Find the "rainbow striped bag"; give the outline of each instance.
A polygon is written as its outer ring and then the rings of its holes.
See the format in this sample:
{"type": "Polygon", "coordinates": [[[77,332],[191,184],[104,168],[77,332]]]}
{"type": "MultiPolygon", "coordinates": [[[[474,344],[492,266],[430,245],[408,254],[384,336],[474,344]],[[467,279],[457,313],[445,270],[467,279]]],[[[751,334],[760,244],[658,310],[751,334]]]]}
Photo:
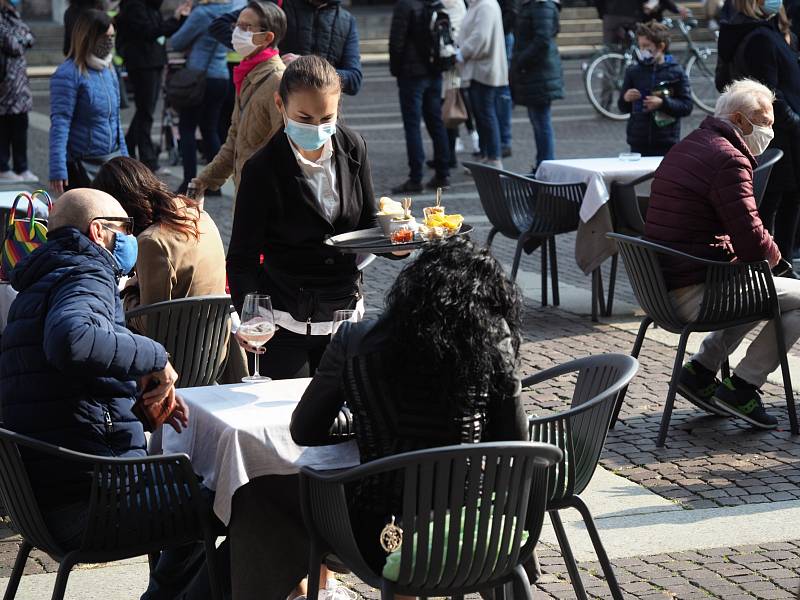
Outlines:
{"type": "Polygon", "coordinates": [[[43,190],[37,190],[30,194],[23,192],[19,193],[16,197],[9,213],[7,229],[0,254],[0,276],[6,280],[17,263],[47,241],[47,220],[34,217],[34,201],[38,199],[45,203],[49,211],[52,207],[52,201],[48,193],[43,190]],[[26,199],[28,203],[27,216],[21,220],[16,218],[17,205],[21,199],[26,199]]]}

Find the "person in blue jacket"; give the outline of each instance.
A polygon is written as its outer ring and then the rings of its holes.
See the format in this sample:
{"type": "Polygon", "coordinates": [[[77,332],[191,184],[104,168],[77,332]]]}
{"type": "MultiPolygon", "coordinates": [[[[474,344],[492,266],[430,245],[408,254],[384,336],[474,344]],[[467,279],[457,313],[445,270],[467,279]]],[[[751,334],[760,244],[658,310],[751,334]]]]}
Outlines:
{"type": "Polygon", "coordinates": [[[222,107],[227,94],[229,74],[227,66],[227,50],[224,44],[219,43],[208,33],[209,27],[214,19],[231,10],[231,0],[200,0],[180,27],[169,40],[169,45],[172,50],[188,53],[185,68],[206,72],[206,83],[203,101],[196,107],[183,108],[179,112],[179,124],[180,146],[183,165],[183,181],[177,190],[179,194],[185,193],[189,183],[197,174],[197,146],[194,132],[199,127],[204,145],[203,151],[209,163],[216,155],[221,145],[218,127],[222,107]]]}
{"type": "MultiPolygon", "coordinates": [[[[167,422],[179,432],[188,425],[188,408],[175,393],[176,374],[162,345],[126,329],[118,287],[120,276],[132,270],[136,260],[136,238],[132,234],[132,222],[116,199],[96,189],[73,189],[58,199],[50,215],[48,241],[21,261],[10,274],[11,282],[19,294],[11,306],[0,353],[0,391],[4,428],[74,451],[100,456],[133,458],[147,455],[143,426],[131,410],[138,394],[153,402],[174,399],[177,405],[167,422]]],[[[91,465],[28,453],[22,456],[46,525],[56,540],[66,551],[80,547],[89,514],[89,492],[93,474],[91,465]]],[[[202,544],[189,544],[162,552],[144,599],[176,597],[197,599],[210,597],[202,544]]]]}
{"type": "Polygon", "coordinates": [[[112,63],[115,31],[110,18],[104,12],[92,9],[81,14],[73,30],[73,40],[67,59],[56,70],[50,81],[51,125],[49,136],[49,177],[51,190],[59,194],[68,189],[89,186],[100,166],[111,157],[128,154],[119,114],[120,104],[119,84],[112,63]]]}
{"type": "MultiPolygon", "coordinates": [[[[335,67],[342,81],[342,93],[349,95],[355,95],[359,92],[363,77],[361,66],[358,28],[354,16],[342,6],[341,0],[278,0],[277,4],[283,8],[287,18],[287,31],[280,45],[280,51],[286,66],[296,57],[310,54],[322,56],[335,67]]],[[[232,50],[231,33],[242,9],[240,9],[218,17],[211,25],[209,32],[216,39],[232,50]]]]}
{"type": "Polygon", "coordinates": [[[669,31],[663,24],[652,21],[645,24],[639,24],[636,31],[639,49],[638,61],[627,69],[622,86],[623,92],[618,101],[619,110],[631,114],[627,127],[627,141],[632,152],[637,152],[645,156],[663,156],[680,140],[680,119],[692,113],[693,104],[689,80],[682,66],[667,53],[669,45],[669,31]]]}

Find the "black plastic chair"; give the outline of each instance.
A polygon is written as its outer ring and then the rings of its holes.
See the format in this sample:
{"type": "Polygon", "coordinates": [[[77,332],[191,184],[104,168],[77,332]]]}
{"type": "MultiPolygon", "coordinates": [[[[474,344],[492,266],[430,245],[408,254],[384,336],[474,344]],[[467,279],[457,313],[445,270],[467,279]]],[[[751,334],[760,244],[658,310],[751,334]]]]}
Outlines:
{"type": "Polygon", "coordinates": [[[772,170],[775,164],[782,159],[784,154],[782,150],[775,148],[769,148],[757,158],[759,166],[753,171],[753,181],[754,195],[756,202],[759,207],[762,202],[772,170]]]}
{"type": "MultiPolygon", "coordinates": [[[[664,445],[674,404],[678,381],[689,335],[693,332],[709,332],[760,321],[775,320],[776,343],[781,357],[781,368],[792,434],[798,434],[798,426],[779,305],[770,268],[766,261],[752,262],[720,262],[702,259],[650,242],[617,234],[607,234],[617,242],[635,295],[646,316],[642,319],[631,355],[638,358],[648,327],[653,323],[669,332],[681,334],[675,358],[657,442],[658,448],[664,445]],[[678,315],[669,298],[668,291],[662,272],[659,256],[669,256],[696,263],[697,268],[706,270],[704,294],[697,319],[686,321],[678,315]]],[[[616,422],[625,394],[623,390],[612,420],[612,428],[616,422]]]]}
{"type": "Polygon", "coordinates": [[[187,456],[182,454],[125,459],[94,456],[71,451],[38,441],[0,428],[0,496],[10,518],[12,526],[23,538],[3,600],[11,600],[15,597],[30,551],[35,547],[45,552],[60,564],[51,600],[62,600],[70,572],[75,564],[109,562],[157,552],[198,540],[204,540],[213,599],[222,599],[214,553],[216,533],[209,508],[201,497],[198,484],[187,456]],[[20,454],[21,450],[85,464],[92,472],[87,526],[78,549],[70,550],[61,547],[46,526],[20,454]]]}
{"type": "MultiPolygon", "coordinates": [[[[399,594],[425,597],[436,596],[462,597],[466,593],[496,588],[508,583],[514,584],[514,598],[532,598],[530,584],[522,564],[531,557],[541,532],[548,493],[548,469],[561,459],[562,452],[553,445],[524,442],[500,442],[487,444],[466,444],[411,452],[377,460],[337,473],[315,471],[306,467],[301,470],[300,486],[302,510],[311,541],[309,573],[317,573],[324,555],[332,553],[357,576],[368,584],[381,590],[382,599],[390,599],[399,594]],[[396,516],[403,533],[398,581],[386,580],[367,565],[354,539],[344,486],[387,473],[395,473],[403,483],[402,513],[396,516]],[[522,531],[527,530],[529,539],[522,543],[522,531]],[[449,532],[445,536],[445,522],[449,517],[449,532]],[[416,537],[416,557],[412,553],[416,537]]],[[[318,577],[309,577],[308,599],[316,600],[318,593],[318,577]]]]}
{"type": "Polygon", "coordinates": [[[215,296],[201,296],[161,302],[137,308],[126,313],[127,323],[137,329],[144,323],[143,334],[163,345],[170,354],[172,364],[179,375],[177,388],[213,385],[220,376],[225,367],[230,329],[231,299],[226,295],[215,296]]]}
{"type": "Polygon", "coordinates": [[[636,188],[644,183],[653,179],[655,173],[650,173],[628,183],[612,182],[610,194],[610,207],[614,232],[632,236],[639,236],[644,235],[644,229],[649,197],[637,195],[636,188]]]}
{"type": "Polygon", "coordinates": [[[550,264],[553,304],[560,305],[555,235],[577,230],[581,203],[586,189],[585,183],[556,184],[539,181],[486,165],[472,162],[464,162],[464,166],[472,172],[482,205],[492,225],[487,241],[487,247],[491,246],[495,236],[498,232],[509,238],[517,241],[511,274],[511,279],[515,281],[524,245],[531,240],[541,241],[542,264],[541,271],[542,283],[542,305],[547,306],[548,251],[550,264]]]}
{"type": "Polygon", "coordinates": [[[560,510],[571,508],[578,510],[586,526],[613,598],[619,600],[623,598],[611,564],[601,540],[589,508],[579,496],[591,481],[604,446],[610,422],[619,394],[637,373],[638,363],[634,357],[618,354],[604,354],[579,359],[545,370],[522,380],[523,389],[545,383],[568,374],[577,373],[570,409],[564,412],[544,417],[530,417],[529,422],[531,441],[555,444],[564,453],[561,460],[549,473],[550,481],[548,487],[550,495],[547,507],[575,592],[579,600],[587,598],[576,562],[559,515],[560,510]]]}

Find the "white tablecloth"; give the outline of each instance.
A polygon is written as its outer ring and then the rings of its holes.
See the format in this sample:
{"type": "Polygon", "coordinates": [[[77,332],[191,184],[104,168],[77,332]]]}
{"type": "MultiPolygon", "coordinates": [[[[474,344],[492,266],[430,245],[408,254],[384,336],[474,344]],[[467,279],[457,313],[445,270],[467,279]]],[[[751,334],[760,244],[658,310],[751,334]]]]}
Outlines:
{"type": "Polygon", "coordinates": [[[552,160],[543,161],[536,171],[536,179],[553,183],[586,182],[587,188],[580,210],[580,217],[583,222],[587,222],[594,216],[598,209],[608,201],[610,185],[614,181],[625,183],[656,170],[664,157],[644,157],[636,161],[624,161],[617,158],[599,158],[552,160]]]}
{"type": "Polygon", "coordinates": [[[185,389],[179,391],[190,408],[190,427],[179,435],[169,426],[164,428],[163,448],[165,453],[182,452],[190,456],[195,472],[203,477],[203,485],[215,491],[214,512],[226,525],[230,519],[232,498],[237,489],[259,476],[295,474],[304,466],[320,469],[346,468],[360,464],[359,455],[355,441],[329,446],[303,448],[292,441],[289,429],[291,414],[311,379],[293,379],[254,384],[238,384],[185,389]]]}

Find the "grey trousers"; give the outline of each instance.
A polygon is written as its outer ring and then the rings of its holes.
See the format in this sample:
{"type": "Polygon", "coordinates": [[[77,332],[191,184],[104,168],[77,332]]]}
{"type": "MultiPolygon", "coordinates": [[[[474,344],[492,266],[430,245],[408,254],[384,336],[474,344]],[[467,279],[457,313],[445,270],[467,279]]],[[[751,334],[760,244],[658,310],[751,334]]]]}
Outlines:
{"type": "MultiPolygon", "coordinates": [[[[766,381],[769,374],[779,367],[781,356],[777,347],[774,322],[768,322],[748,348],[745,356],[734,370],[734,374],[751,384],[760,388],[766,381]]],[[[739,346],[746,334],[757,326],[757,322],[710,333],[703,341],[699,351],[690,358],[713,372],[717,372],[726,358],[739,346]]],[[[774,281],[781,312],[781,317],[787,349],[792,347],[800,336],[800,280],[779,277],[775,277],[774,281]]],[[[697,317],[703,295],[703,283],[674,290],[669,293],[670,298],[680,317],[689,320],[697,317]]]]}

